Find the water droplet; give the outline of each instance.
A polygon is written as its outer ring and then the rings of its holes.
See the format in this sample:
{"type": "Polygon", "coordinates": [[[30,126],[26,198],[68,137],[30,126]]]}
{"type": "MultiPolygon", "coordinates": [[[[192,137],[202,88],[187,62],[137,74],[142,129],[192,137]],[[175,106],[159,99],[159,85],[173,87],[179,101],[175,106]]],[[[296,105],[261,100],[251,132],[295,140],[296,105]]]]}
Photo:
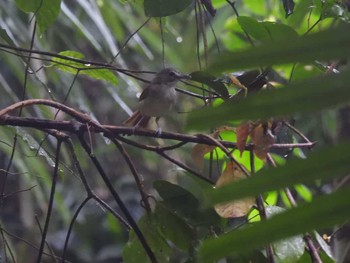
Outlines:
{"type": "Polygon", "coordinates": [[[179,37],[176,38],[176,40],[178,43],[182,43],[183,39],[183,38],[179,36],[179,37]]]}

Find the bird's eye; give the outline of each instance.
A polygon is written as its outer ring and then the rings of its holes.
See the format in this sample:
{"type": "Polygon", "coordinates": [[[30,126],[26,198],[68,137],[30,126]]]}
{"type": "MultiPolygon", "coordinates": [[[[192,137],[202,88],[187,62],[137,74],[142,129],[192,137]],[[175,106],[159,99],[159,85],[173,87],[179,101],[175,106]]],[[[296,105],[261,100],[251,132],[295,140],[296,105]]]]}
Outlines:
{"type": "Polygon", "coordinates": [[[176,75],[174,71],[170,71],[169,74],[169,76],[173,76],[172,77],[176,75]]]}

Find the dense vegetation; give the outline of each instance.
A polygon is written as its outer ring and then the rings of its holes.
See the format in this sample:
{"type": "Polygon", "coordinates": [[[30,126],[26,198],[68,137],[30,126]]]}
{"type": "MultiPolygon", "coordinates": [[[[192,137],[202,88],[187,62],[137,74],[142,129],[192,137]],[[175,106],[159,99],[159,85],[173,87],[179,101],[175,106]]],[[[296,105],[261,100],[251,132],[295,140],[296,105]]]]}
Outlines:
{"type": "Polygon", "coordinates": [[[115,0],[111,1],[4,0],[0,8],[0,262],[331,262],[350,262],[349,235],[350,116],[350,75],[349,68],[350,48],[349,1],[321,0],[256,0],[252,1],[206,0],[115,0]],[[160,120],[161,133],[153,122],[149,129],[126,127],[121,123],[138,107],[137,96],[158,71],[165,67],[172,67],[192,77],[177,84],[178,98],[175,109],[160,120]]]}

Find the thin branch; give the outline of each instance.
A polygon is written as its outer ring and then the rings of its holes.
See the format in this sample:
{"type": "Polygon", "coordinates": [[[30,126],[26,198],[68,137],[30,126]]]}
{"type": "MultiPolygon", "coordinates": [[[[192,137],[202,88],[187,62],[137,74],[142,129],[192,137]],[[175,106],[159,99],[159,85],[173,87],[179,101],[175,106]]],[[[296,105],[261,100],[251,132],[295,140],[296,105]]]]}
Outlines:
{"type": "Polygon", "coordinates": [[[95,200],[102,206],[110,212],[127,230],[131,230],[131,227],[127,221],[120,215],[105,202],[98,197],[93,191],[88,183],[85,175],[82,169],[77,156],[76,155],[73,144],[70,138],[64,141],[67,145],[74,164],[78,172],[80,178],[84,186],[88,196],[92,197],[95,200]]]}
{"type": "Polygon", "coordinates": [[[82,146],[94,164],[105,184],[125,216],[135,233],[152,263],[157,263],[157,260],[148,243],[143,234],[137,225],[137,224],[133,218],[117,192],[116,191],[113,186],[107,175],[98,160],[95,156],[91,154],[91,148],[86,142],[81,133],[78,137],[82,146]]]}
{"type": "Polygon", "coordinates": [[[62,141],[58,139],[57,143],[56,152],[55,165],[52,178],[52,184],[50,194],[48,209],[45,222],[44,228],[43,230],[41,242],[38,254],[37,263],[40,263],[43,254],[44,248],[45,243],[49,225],[53,208],[54,197],[56,188],[56,184],[58,175],[59,160],[61,145],[62,141]]]}
{"type": "MultiPolygon", "coordinates": [[[[85,124],[90,124],[92,127],[89,132],[96,133],[102,133],[107,131],[108,135],[107,138],[115,138],[119,139],[119,135],[129,135],[153,138],[159,138],[189,143],[197,143],[216,146],[216,143],[200,135],[189,135],[171,132],[163,132],[158,135],[156,131],[144,129],[135,129],[132,127],[105,125],[98,124],[88,116],[72,109],[66,111],[55,102],[52,102],[51,106],[55,106],[59,107],[69,115],[70,115],[78,120],[64,121],[56,121],[43,119],[11,116],[7,115],[0,116],[0,125],[5,125],[23,127],[29,127],[39,129],[56,129],[62,131],[70,132],[75,134],[79,130],[87,131],[88,129],[85,124]]],[[[314,146],[316,142],[311,142],[309,143],[274,144],[273,144],[270,149],[293,148],[309,148],[314,146]]],[[[236,148],[236,143],[230,141],[216,140],[228,148],[236,148]]],[[[253,148],[254,144],[247,144],[244,150],[249,150],[253,148]]],[[[130,140],[128,144],[133,144],[130,140]]],[[[139,145],[141,149],[143,147],[139,145]]],[[[148,149],[146,146],[144,149],[148,149]]]]}
{"type": "Polygon", "coordinates": [[[87,203],[92,197],[91,196],[87,196],[83,201],[78,207],[73,216],[70,223],[67,233],[64,245],[62,259],[63,263],[65,261],[67,249],[68,248],[68,244],[71,232],[72,232],[73,226],[80,212],[87,203]]]}
{"type": "Polygon", "coordinates": [[[148,200],[148,196],[145,191],[143,181],[139,175],[134,164],[131,159],[129,155],[121,143],[117,140],[113,138],[112,141],[116,146],[122,155],[127,164],[128,165],[131,172],[137,185],[139,192],[140,192],[143,204],[147,212],[151,213],[151,208],[150,204],[148,200]]]}
{"type": "Polygon", "coordinates": [[[115,55],[110,63],[113,63],[116,58],[118,57],[122,50],[126,47],[128,43],[134,36],[135,35],[148,23],[151,18],[150,16],[142,25],[138,28],[129,36],[121,47],[118,51],[116,55],[115,55]]]}
{"type": "Polygon", "coordinates": [[[297,134],[307,143],[311,143],[311,142],[305,135],[292,125],[285,121],[284,120],[283,125],[285,125],[286,126],[297,134]]]}

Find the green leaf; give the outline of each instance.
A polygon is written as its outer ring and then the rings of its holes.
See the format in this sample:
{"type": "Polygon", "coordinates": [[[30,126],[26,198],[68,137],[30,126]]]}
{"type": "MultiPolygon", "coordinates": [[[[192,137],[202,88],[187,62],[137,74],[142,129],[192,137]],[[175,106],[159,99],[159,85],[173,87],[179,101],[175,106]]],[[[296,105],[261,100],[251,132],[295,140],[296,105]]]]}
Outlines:
{"type": "MultiPolygon", "coordinates": [[[[293,263],[297,261],[303,254],[305,250],[305,243],[302,235],[298,235],[284,239],[279,240],[273,243],[273,249],[274,253],[282,262],[287,263],[293,263]]],[[[268,206],[264,209],[266,210],[267,217],[270,218],[278,214],[286,211],[286,209],[281,207],[275,206],[268,206]]]]}
{"type": "MultiPolygon", "coordinates": [[[[168,244],[159,232],[157,227],[157,223],[153,215],[144,215],[140,220],[138,225],[151,249],[158,261],[159,262],[169,262],[170,256],[172,252],[168,244]]],[[[123,250],[123,262],[128,263],[133,263],[137,262],[150,263],[150,261],[143,247],[138,239],[132,230],[129,234],[129,240],[123,250]]]]}
{"type": "Polygon", "coordinates": [[[157,203],[156,208],[154,213],[160,233],[162,233],[166,239],[172,241],[175,245],[181,249],[186,250],[190,250],[191,243],[194,238],[194,232],[190,226],[176,214],[168,209],[161,203],[157,203]]]}
{"type": "Polygon", "coordinates": [[[199,262],[209,263],[236,252],[244,253],[281,239],[299,234],[315,229],[330,227],[336,224],[344,222],[350,218],[350,211],[348,208],[350,204],[348,189],[317,198],[313,202],[304,204],[298,207],[277,215],[270,219],[256,223],[253,226],[233,231],[218,237],[204,241],[198,250],[199,258],[199,262]],[[295,222],[303,222],[301,225],[295,222]]]}
{"type": "Polygon", "coordinates": [[[316,180],[320,179],[325,180],[342,176],[348,173],[350,169],[350,164],[348,160],[350,160],[350,142],[343,142],[336,146],[324,148],[313,153],[305,160],[294,159],[289,161],[284,167],[272,168],[265,170],[261,170],[253,177],[226,185],[216,189],[212,189],[207,192],[207,196],[211,201],[211,203],[219,203],[250,196],[255,196],[258,194],[293,186],[293,185],[305,183],[312,183],[316,180]]]}
{"type": "MultiPolygon", "coordinates": [[[[114,85],[118,85],[118,80],[114,73],[110,70],[103,68],[91,68],[91,65],[87,65],[79,62],[73,61],[68,58],[67,59],[54,57],[53,60],[53,66],[54,66],[63,71],[68,72],[72,74],[77,74],[77,73],[86,75],[92,78],[99,80],[104,80],[114,85]]],[[[78,52],[69,50],[58,53],[60,55],[68,57],[75,59],[83,59],[84,55],[78,52]]]]}
{"type": "Polygon", "coordinates": [[[190,0],[175,0],[177,1],[169,0],[144,0],[144,5],[145,15],[149,17],[162,17],[172,15],[178,13],[182,11],[190,5],[192,1],[190,0]]]}
{"type": "Polygon", "coordinates": [[[157,191],[161,197],[164,201],[164,204],[176,213],[188,218],[193,217],[196,213],[199,206],[199,201],[189,192],[183,188],[177,185],[161,180],[153,182],[153,186],[157,191]]]}
{"type": "Polygon", "coordinates": [[[296,38],[292,41],[289,39],[284,39],[270,43],[257,47],[253,47],[247,50],[232,53],[226,52],[219,55],[215,58],[208,69],[208,71],[215,73],[221,73],[224,71],[232,71],[240,69],[269,66],[276,64],[281,64],[297,62],[312,62],[315,60],[322,60],[348,58],[350,57],[350,34],[346,34],[343,32],[350,32],[350,27],[347,25],[343,25],[313,34],[296,38]]]}
{"type": "Polygon", "coordinates": [[[255,19],[251,17],[241,16],[240,15],[237,19],[238,22],[242,29],[246,31],[250,36],[262,42],[268,42],[269,38],[270,39],[262,23],[260,23],[255,19]]]}
{"type": "Polygon", "coordinates": [[[340,74],[321,76],[301,81],[295,82],[280,89],[262,91],[255,95],[239,101],[228,101],[215,108],[209,108],[189,114],[189,128],[199,128],[214,127],[235,120],[243,120],[266,119],[272,117],[284,117],[296,113],[304,113],[317,111],[331,106],[335,106],[350,100],[350,91],[349,87],[350,79],[350,72],[344,72],[340,74]]]}
{"type": "Polygon", "coordinates": [[[29,0],[31,1],[25,0],[15,0],[18,7],[20,9],[25,12],[32,12],[35,14],[38,25],[41,32],[41,33],[45,32],[48,27],[55,21],[59,14],[60,10],[61,0],[29,0]]]}
{"type": "Polygon", "coordinates": [[[241,27],[251,36],[257,40],[261,41],[263,43],[270,43],[274,41],[280,41],[284,39],[296,39],[298,36],[297,32],[289,26],[280,23],[272,22],[259,22],[254,19],[250,17],[241,16],[237,18],[237,20],[241,27]]]}
{"type": "Polygon", "coordinates": [[[191,80],[201,83],[202,83],[210,87],[214,90],[224,98],[228,98],[229,96],[228,90],[227,89],[225,85],[215,77],[210,74],[210,73],[202,71],[195,71],[190,74],[191,78],[191,80]]]}
{"type": "Polygon", "coordinates": [[[305,201],[310,202],[312,199],[312,193],[310,189],[308,189],[308,187],[304,185],[296,185],[295,188],[296,191],[301,198],[305,201]]]}

